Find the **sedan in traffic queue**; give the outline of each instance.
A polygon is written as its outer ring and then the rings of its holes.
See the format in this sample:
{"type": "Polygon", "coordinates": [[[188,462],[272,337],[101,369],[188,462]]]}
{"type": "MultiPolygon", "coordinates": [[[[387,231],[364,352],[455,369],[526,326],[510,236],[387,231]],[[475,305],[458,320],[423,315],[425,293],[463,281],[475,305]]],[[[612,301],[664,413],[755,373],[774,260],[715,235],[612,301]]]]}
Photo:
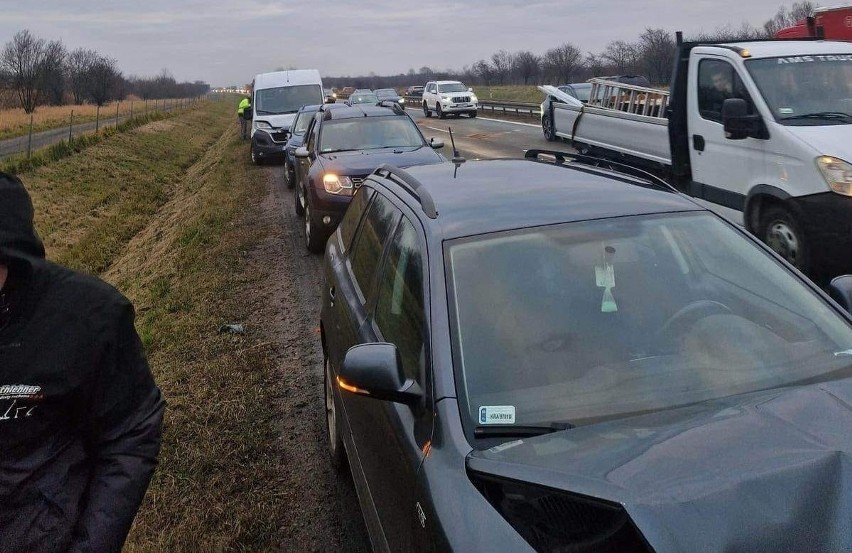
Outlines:
{"type": "Polygon", "coordinates": [[[390,101],[398,103],[402,109],[405,109],[405,99],[399,96],[399,94],[392,87],[387,89],[379,89],[375,90],[375,94],[380,102],[385,101],[390,101]]]}
{"type": "Polygon", "coordinates": [[[354,191],[375,168],[385,163],[406,166],[442,163],[447,159],[436,151],[444,146],[442,141],[433,140],[427,142],[413,120],[395,103],[387,102],[382,105],[365,105],[343,106],[335,103],[323,106],[313,118],[306,132],[305,144],[294,152],[297,159],[295,206],[296,214],[304,216],[305,243],[309,252],[322,253],[328,237],[334,230],[347,207],[354,191]]]}
{"type": "Polygon", "coordinates": [[[380,167],[362,183],[325,250],[320,323],[329,454],[336,469],[348,464],[375,552],[678,552],[785,551],[852,552],[852,334],[852,275],[833,280],[828,295],[750,234],[645,173],[561,152],[529,151],[526,160],[475,161],[410,168],[380,167]]]}

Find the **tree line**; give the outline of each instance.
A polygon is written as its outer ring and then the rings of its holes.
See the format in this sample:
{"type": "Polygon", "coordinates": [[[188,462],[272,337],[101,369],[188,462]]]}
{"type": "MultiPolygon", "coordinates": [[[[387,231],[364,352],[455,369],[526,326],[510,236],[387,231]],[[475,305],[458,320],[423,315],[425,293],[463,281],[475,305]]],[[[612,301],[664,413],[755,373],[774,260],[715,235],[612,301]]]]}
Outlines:
{"type": "Polygon", "coordinates": [[[152,77],[124,76],[118,66],[117,60],[90,49],[80,48],[69,51],[60,40],[45,40],[34,35],[28,30],[20,30],[7,42],[0,53],[0,89],[6,91],[7,101],[11,94],[11,104],[23,108],[26,113],[31,113],[40,105],[58,105],[91,103],[100,107],[109,102],[123,99],[132,94],[143,99],[156,99],[200,96],[209,92],[209,85],[200,81],[179,83],[165,68],[159,75],[152,77]]]}
{"type": "MultiPolygon", "coordinates": [[[[482,59],[457,70],[441,71],[426,67],[393,76],[380,76],[373,74],[367,76],[330,78],[324,79],[331,86],[349,86],[375,88],[408,86],[438,79],[457,79],[469,84],[492,86],[564,83],[583,81],[595,76],[610,75],[644,75],[655,85],[669,84],[674,64],[675,46],[675,34],[662,28],[647,28],[636,41],[612,40],[601,53],[585,52],[569,41],[539,54],[526,50],[512,52],[500,50],[487,59],[482,59]]],[[[759,28],[744,22],[739,28],[727,26],[686,38],[697,41],[722,41],[763,39],[772,37],[778,30],[814,14],[815,4],[805,0],[788,9],[783,6],[759,28]]]]}

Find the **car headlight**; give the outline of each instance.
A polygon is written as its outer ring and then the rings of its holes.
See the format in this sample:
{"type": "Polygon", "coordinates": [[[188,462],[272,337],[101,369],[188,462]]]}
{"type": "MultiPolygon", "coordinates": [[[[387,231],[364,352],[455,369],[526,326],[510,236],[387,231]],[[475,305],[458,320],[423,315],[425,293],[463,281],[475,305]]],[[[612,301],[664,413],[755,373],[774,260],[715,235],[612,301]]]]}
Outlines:
{"type": "Polygon", "coordinates": [[[264,121],[255,121],[254,124],[255,129],[260,129],[267,130],[272,129],[272,126],[268,123],[264,121]]]}
{"type": "Polygon", "coordinates": [[[405,103],[405,99],[403,98],[399,98],[399,102],[400,104],[404,104],[405,103]]]}
{"type": "Polygon", "coordinates": [[[470,97],[470,101],[473,103],[478,103],[478,99],[475,94],[471,94],[470,97]]]}
{"type": "Polygon", "coordinates": [[[846,196],[852,196],[852,165],[846,161],[830,156],[821,156],[816,159],[817,166],[833,192],[846,196]]]}
{"type": "Polygon", "coordinates": [[[329,173],[323,176],[323,181],[324,189],[328,192],[334,194],[348,193],[351,194],[353,187],[353,181],[348,177],[329,173]]]}

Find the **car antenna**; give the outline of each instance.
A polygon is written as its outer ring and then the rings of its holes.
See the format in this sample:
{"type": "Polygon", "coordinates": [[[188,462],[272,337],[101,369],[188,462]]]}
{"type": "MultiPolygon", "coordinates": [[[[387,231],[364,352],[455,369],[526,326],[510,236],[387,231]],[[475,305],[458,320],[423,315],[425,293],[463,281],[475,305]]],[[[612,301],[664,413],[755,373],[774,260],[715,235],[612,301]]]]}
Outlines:
{"type": "Polygon", "coordinates": [[[459,152],[455,146],[454,139],[451,127],[448,127],[448,130],[450,137],[453,153],[453,157],[451,161],[455,164],[459,165],[465,162],[467,160],[465,158],[461,157],[459,152]]]}

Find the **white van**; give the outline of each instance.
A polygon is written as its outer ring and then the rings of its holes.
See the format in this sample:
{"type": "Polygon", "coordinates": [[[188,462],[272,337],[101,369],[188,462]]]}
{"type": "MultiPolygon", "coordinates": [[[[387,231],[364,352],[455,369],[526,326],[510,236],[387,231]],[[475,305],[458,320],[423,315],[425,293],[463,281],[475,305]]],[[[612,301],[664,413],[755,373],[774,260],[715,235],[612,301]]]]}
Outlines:
{"type": "Polygon", "coordinates": [[[324,101],[323,87],[319,71],[313,69],[280,71],[259,74],[253,79],[251,142],[251,158],[253,163],[260,163],[266,159],[284,159],[286,142],[289,137],[289,129],[299,109],[306,105],[321,105],[324,101]]]}

